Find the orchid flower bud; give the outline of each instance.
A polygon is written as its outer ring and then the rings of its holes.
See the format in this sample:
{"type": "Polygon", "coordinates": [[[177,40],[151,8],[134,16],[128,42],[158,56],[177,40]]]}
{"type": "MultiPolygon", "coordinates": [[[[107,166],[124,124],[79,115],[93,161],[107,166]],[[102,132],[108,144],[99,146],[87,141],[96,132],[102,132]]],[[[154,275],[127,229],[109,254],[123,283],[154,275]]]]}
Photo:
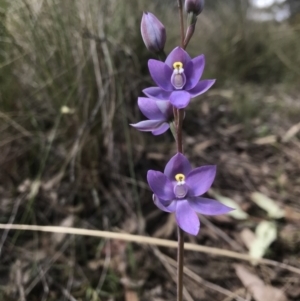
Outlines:
{"type": "Polygon", "coordinates": [[[187,21],[187,26],[188,24],[187,30],[184,41],[184,47],[186,48],[194,33],[196,24],[197,22],[197,17],[202,11],[204,7],[204,0],[186,0],[185,3],[185,9],[187,13],[188,16],[187,21]]]}
{"type": "Polygon", "coordinates": [[[185,3],[185,9],[187,13],[192,13],[196,15],[196,16],[200,14],[202,11],[204,7],[204,0],[186,0],[185,3]]]}
{"type": "Polygon", "coordinates": [[[144,12],[143,15],[141,23],[141,32],[143,40],[148,50],[153,52],[155,53],[159,53],[163,51],[165,45],[166,39],[166,31],[164,26],[153,14],[148,12],[144,12]]]}

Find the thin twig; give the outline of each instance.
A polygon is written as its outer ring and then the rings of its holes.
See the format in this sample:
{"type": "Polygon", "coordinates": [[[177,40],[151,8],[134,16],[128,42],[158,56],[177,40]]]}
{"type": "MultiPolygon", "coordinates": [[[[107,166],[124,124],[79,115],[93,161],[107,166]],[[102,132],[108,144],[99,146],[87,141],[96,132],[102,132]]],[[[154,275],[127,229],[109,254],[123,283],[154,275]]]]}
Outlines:
{"type": "MultiPolygon", "coordinates": [[[[170,275],[173,279],[175,283],[177,282],[176,275],[176,265],[177,265],[176,261],[174,261],[175,265],[174,267],[171,266],[167,259],[167,255],[166,257],[156,246],[151,246],[151,248],[155,256],[159,259],[170,275]]],[[[186,288],[183,285],[183,294],[184,298],[188,301],[193,301],[193,299],[192,297],[186,288]]]]}
{"type": "Polygon", "coordinates": [[[17,264],[16,279],[15,278],[16,282],[19,292],[20,298],[19,300],[22,301],[26,301],[25,291],[24,290],[23,279],[22,270],[21,261],[19,260],[17,260],[17,264]]]}
{"type": "MultiPolygon", "coordinates": [[[[203,285],[222,294],[232,298],[234,298],[238,301],[246,301],[246,300],[235,293],[223,288],[223,287],[217,285],[213,283],[207,281],[203,279],[191,270],[186,267],[184,267],[184,274],[185,274],[193,280],[199,284],[203,285]]],[[[164,256],[165,258],[168,263],[174,267],[176,267],[176,261],[169,257],[165,255],[164,256]]]]}
{"type": "MultiPolygon", "coordinates": [[[[133,242],[141,244],[155,245],[157,246],[173,248],[177,248],[177,242],[169,240],[150,237],[140,235],[136,235],[124,233],[120,233],[107,231],[83,229],[70,227],[50,226],[29,225],[17,224],[0,224],[0,229],[20,230],[31,231],[72,234],[79,235],[115,239],[133,242]]],[[[295,267],[287,264],[278,262],[273,260],[261,258],[259,259],[254,258],[246,254],[236,252],[222,249],[204,246],[190,243],[185,243],[184,249],[196,252],[200,252],[212,255],[221,256],[250,262],[255,259],[258,264],[263,264],[281,268],[300,275],[300,268],[295,267]]]]}
{"type": "MultiPolygon", "coordinates": [[[[107,246],[105,246],[105,258],[102,272],[97,285],[96,290],[97,291],[101,291],[103,285],[105,281],[109,268],[109,267],[111,260],[111,244],[110,240],[107,240],[106,242],[107,246]]],[[[104,224],[106,229],[108,228],[108,220],[106,217],[104,220],[104,224]]]]}
{"type": "MultiPolygon", "coordinates": [[[[60,250],[55,253],[51,259],[47,262],[47,266],[45,266],[43,270],[39,270],[37,275],[33,280],[28,286],[25,291],[25,295],[28,296],[29,294],[33,289],[47,273],[50,268],[51,268],[52,264],[56,262],[63,254],[67,248],[69,244],[69,242],[67,239],[65,242],[60,249],[60,250]]],[[[56,232],[55,232],[53,233],[58,233],[56,232]]]]}
{"type": "Polygon", "coordinates": [[[203,224],[204,224],[210,228],[221,238],[226,242],[236,251],[244,251],[243,247],[236,242],[232,239],[222,230],[216,226],[205,217],[206,216],[201,215],[200,219],[203,224]]]}
{"type": "MultiPolygon", "coordinates": [[[[72,235],[70,240],[69,241],[70,248],[71,252],[71,258],[72,258],[69,262],[69,267],[67,287],[65,290],[70,294],[70,292],[71,292],[74,279],[74,270],[75,256],[75,252],[76,248],[74,246],[75,241],[74,236],[75,235],[72,235]]],[[[66,298],[68,298],[67,295],[66,298]]]]}
{"type": "Polygon", "coordinates": [[[72,149],[71,153],[70,174],[71,182],[75,182],[75,164],[76,156],[80,147],[80,142],[83,135],[86,130],[90,128],[90,127],[93,123],[98,112],[102,104],[108,90],[109,85],[109,81],[108,81],[99,94],[98,100],[97,101],[87,121],[84,122],[79,129],[72,149]]]}
{"type": "Polygon", "coordinates": [[[43,287],[44,291],[43,296],[41,301],[46,301],[48,297],[49,293],[49,287],[46,279],[45,274],[41,266],[39,265],[38,267],[40,275],[41,280],[43,287]]]}
{"type": "Polygon", "coordinates": [[[32,133],[28,131],[14,120],[11,118],[6,114],[2,112],[0,112],[0,118],[5,120],[7,122],[13,127],[20,132],[25,136],[27,137],[31,137],[32,135],[32,133]]]}
{"type": "MultiPolygon", "coordinates": [[[[16,216],[21,202],[24,198],[25,197],[19,197],[15,203],[8,223],[11,224],[14,222],[16,216]]],[[[3,232],[0,244],[0,257],[1,255],[3,246],[7,237],[9,232],[9,228],[8,228],[3,232]]]]}

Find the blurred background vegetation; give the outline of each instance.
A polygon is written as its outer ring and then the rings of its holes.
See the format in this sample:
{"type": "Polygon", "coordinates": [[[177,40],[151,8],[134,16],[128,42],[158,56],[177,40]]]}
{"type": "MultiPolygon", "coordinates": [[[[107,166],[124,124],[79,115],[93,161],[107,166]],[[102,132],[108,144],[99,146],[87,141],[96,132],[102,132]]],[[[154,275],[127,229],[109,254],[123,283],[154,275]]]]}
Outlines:
{"type": "MultiPolygon", "coordinates": [[[[166,222],[167,216],[159,216],[151,201],[151,194],[144,182],[147,169],[161,168],[175,149],[171,136],[155,137],[137,132],[128,125],[142,119],[136,104],[142,89],[153,84],[147,69],[147,60],[153,56],[144,47],[139,28],[143,10],[152,11],[165,24],[168,36],[166,51],[172,50],[179,43],[176,1],[112,0],[0,0],[0,166],[0,222],[52,225],[64,225],[95,229],[123,230],[127,232],[152,234],[166,222]]],[[[259,187],[266,194],[292,206],[299,195],[299,131],[287,132],[293,125],[299,123],[300,109],[299,89],[300,69],[300,35],[299,0],[289,0],[260,9],[245,0],[207,1],[206,8],[199,18],[196,32],[187,50],[193,57],[203,52],[207,58],[204,78],[217,78],[217,84],[208,94],[193,102],[187,113],[185,129],[187,151],[194,160],[194,164],[217,163],[221,171],[215,187],[231,197],[239,193],[238,201],[247,203],[247,193],[259,187]],[[243,166],[245,162],[265,168],[262,172],[243,166]],[[235,156],[241,156],[236,165],[228,165],[235,156]],[[281,9],[290,12],[282,21],[280,15],[281,9]],[[280,141],[289,142],[291,138],[296,139],[290,144],[280,145],[280,141]],[[291,174],[295,182],[286,183],[291,174]],[[251,185],[242,176],[251,178],[251,185]]],[[[0,300],[124,300],[119,268],[109,268],[104,277],[102,260],[105,254],[106,242],[80,237],[69,237],[65,242],[54,237],[49,240],[46,235],[19,232],[2,234],[0,300]],[[14,281],[17,269],[22,270],[24,292],[14,281]],[[51,263],[58,249],[65,256],[51,263]],[[39,276],[44,267],[50,271],[45,277],[39,276]],[[95,259],[101,263],[95,268],[95,259]]],[[[126,254],[127,272],[133,278],[148,281],[140,291],[149,292],[156,286],[158,280],[167,283],[165,275],[154,271],[149,262],[141,272],[136,266],[150,253],[122,245],[113,247],[126,254]]],[[[173,290],[169,287],[160,300],[170,300],[173,290]]],[[[175,232],[170,231],[169,238],[175,237],[175,232]]]]}

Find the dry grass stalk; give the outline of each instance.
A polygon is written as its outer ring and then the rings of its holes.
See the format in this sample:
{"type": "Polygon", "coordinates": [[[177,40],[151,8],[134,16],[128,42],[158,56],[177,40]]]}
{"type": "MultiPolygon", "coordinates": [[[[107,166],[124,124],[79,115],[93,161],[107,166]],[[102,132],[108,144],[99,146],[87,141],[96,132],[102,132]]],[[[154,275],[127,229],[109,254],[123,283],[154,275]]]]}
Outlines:
{"type": "MultiPolygon", "coordinates": [[[[53,226],[24,225],[8,224],[0,224],[0,229],[20,230],[29,231],[37,231],[44,232],[61,233],[79,235],[98,237],[112,239],[116,239],[138,243],[142,244],[146,244],[159,246],[173,248],[177,248],[177,242],[164,239],[160,239],[156,238],[139,235],[135,235],[124,233],[119,233],[106,231],[72,228],[53,226]]],[[[189,243],[185,243],[185,250],[205,253],[218,256],[222,256],[239,260],[249,261],[251,262],[254,258],[246,254],[237,253],[232,251],[209,247],[189,243]]],[[[258,264],[262,264],[274,266],[284,269],[288,270],[295,273],[300,274],[300,269],[286,264],[267,259],[257,259],[258,264]]]]}

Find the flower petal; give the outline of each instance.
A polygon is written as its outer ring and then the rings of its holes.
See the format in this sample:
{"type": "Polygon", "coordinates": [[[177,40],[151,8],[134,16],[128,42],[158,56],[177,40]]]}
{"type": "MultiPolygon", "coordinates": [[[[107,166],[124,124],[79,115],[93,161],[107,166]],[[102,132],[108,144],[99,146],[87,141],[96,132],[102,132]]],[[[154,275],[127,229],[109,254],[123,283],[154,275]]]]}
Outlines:
{"type": "Polygon", "coordinates": [[[135,124],[129,124],[140,131],[149,132],[155,131],[156,130],[165,122],[161,120],[144,120],[146,121],[142,121],[135,124]]]}
{"type": "Polygon", "coordinates": [[[148,62],[148,66],[151,76],[158,86],[167,91],[171,91],[174,90],[173,86],[171,83],[171,77],[173,72],[171,68],[167,65],[164,63],[157,60],[151,59],[148,62]]]}
{"type": "Polygon", "coordinates": [[[156,100],[149,98],[139,97],[138,100],[138,105],[141,111],[148,119],[157,120],[165,120],[165,116],[163,115],[161,111],[157,105],[156,100]]]}
{"type": "Polygon", "coordinates": [[[190,94],[192,98],[200,95],[204,93],[210,89],[213,85],[215,82],[215,80],[201,80],[194,88],[188,91],[190,94]]]}
{"type": "Polygon", "coordinates": [[[190,61],[191,61],[191,58],[186,51],[179,47],[175,47],[177,48],[173,49],[166,59],[165,64],[167,64],[173,71],[173,64],[176,62],[180,62],[183,64],[183,68],[185,68],[186,64],[190,61]]]}
{"type": "Polygon", "coordinates": [[[170,128],[169,123],[165,122],[164,123],[159,126],[159,127],[152,131],[152,134],[156,136],[164,133],[170,128]]]}
{"type": "Polygon", "coordinates": [[[192,59],[187,65],[185,69],[185,73],[187,81],[184,87],[184,90],[189,90],[194,88],[199,81],[203,73],[205,65],[205,58],[203,54],[192,59]]]}
{"type": "Polygon", "coordinates": [[[181,173],[182,174],[187,175],[191,172],[192,168],[188,160],[183,154],[179,153],[178,153],[172,157],[169,161],[165,167],[164,173],[171,181],[175,181],[175,177],[176,175],[181,173]]]}
{"type": "Polygon", "coordinates": [[[176,210],[176,219],[177,223],[181,229],[188,233],[192,235],[197,235],[199,231],[200,227],[200,222],[198,217],[194,210],[190,207],[189,203],[185,200],[181,200],[183,201],[177,201],[176,210]]]}
{"type": "Polygon", "coordinates": [[[211,165],[209,166],[204,166],[197,168],[193,170],[187,175],[186,179],[186,183],[189,188],[188,196],[190,197],[199,196],[203,194],[208,191],[212,184],[214,180],[216,173],[216,166],[211,165]]]}
{"type": "Polygon", "coordinates": [[[144,89],[143,92],[146,96],[159,100],[169,100],[170,94],[171,96],[172,91],[166,91],[162,89],[159,87],[151,87],[144,89]]]}
{"type": "Polygon", "coordinates": [[[172,104],[168,101],[162,100],[156,100],[156,104],[158,108],[161,112],[165,118],[165,120],[170,120],[173,115],[173,108],[172,104]]]}
{"type": "Polygon", "coordinates": [[[177,90],[179,91],[173,91],[170,97],[170,101],[172,105],[179,109],[185,108],[189,104],[191,97],[191,95],[187,92],[182,90],[177,90]]]}
{"type": "Polygon", "coordinates": [[[147,180],[150,187],[154,194],[159,198],[163,200],[170,201],[175,199],[175,197],[173,189],[173,185],[171,181],[162,173],[158,171],[150,170],[149,170],[147,174],[147,180]]]}
{"type": "Polygon", "coordinates": [[[174,201],[170,201],[172,202],[168,204],[163,204],[165,203],[161,200],[154,194],[153,197],[153,201],[154,203],[160,210],[171,213],[172,211],[173,213],[176,209],[176,203],[178,202],[174,201]]]}
{"type": "Polygon", "coordinates": [[[191,208],[197,212],[201,214],[208,215],[218,215],[225,214],[235,209],[228,207],[225,205],[215,200],[207,198],[197,197],[196,198],[192,198],[188,199],[188,202],[191,208]]]}

